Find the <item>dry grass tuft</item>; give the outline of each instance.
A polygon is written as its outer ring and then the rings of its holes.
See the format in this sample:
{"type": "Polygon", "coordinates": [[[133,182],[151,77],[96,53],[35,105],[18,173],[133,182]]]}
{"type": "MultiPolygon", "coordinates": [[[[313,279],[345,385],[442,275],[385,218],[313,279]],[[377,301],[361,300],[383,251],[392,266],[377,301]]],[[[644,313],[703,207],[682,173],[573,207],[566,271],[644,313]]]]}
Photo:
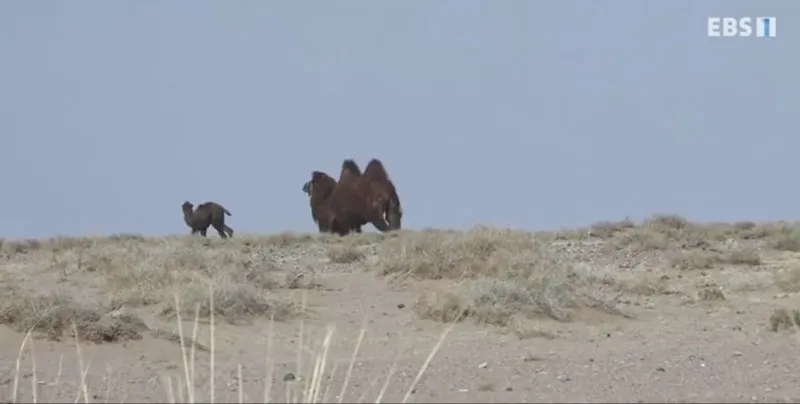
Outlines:
{"type": "Polygon", "coordinates": [[[769,247],[776,250],[783,251],[800,252],[800,229],[782,229],[777,235],[770,240],[769,247]]]}
{"type": "Polygon", "coordinates": [[[335,245],[344,244],[354,246],[374,244],[389,238],[397,237],[400,232],[388,233],[356,233],[350,234],[344,237],[338,235],[326,233],[320,234],[300,234],[292,232],[286,232],[270,236],[258,237],[265,244],[280,247],[292,247],[305,245],[313,243],[328,245],[335,245]]]}
{"type": "Polygon", "coordinates": [[[540,253],[547,246],[543,243],[537,242],[531,234],[480,227],[473,230],[455,235],[432,232],[418,233],[410,236],[387,241],[380,245],[380,260],[379,267],[382,275],[397,274],[406,275],[421,279],[447,279],[474,278],[483,276],[497,278],[517,277],[532,273],[531,262],[542,257],[540,253]]]}
{"type": "Polygon", "coordinates": [[[529,319],[522,316],[513,316],[507,325],[514,335],[521,340],[536,338],[541,338],[551,340],[557,338],[557,335],[542,328],[538,321],[529,319]]]}
{"type": "MultiPolygon", "coordinates": [[[[151,238],[127,234],[104,237],[56,237],[40,240],[0,240],[0,265],[3,282],[24,298],[4,307],[5,322],[23,327],[33,324],[53,336],[64,330],[66,318],[89,319],[79,323],[81,330],[90,329],[80,324],[113,323],[109,316],[120,308],[145,309],[171,318],[177,314],[190,315],[198,304],[203,315],[210,315],[212,310],[204,300],[209,285],[213,285],[216,302],[213,312],[221,321],[235,322],[270,316],[285,321],[302,315],[288,295],[292,289],[313,289],[321,287],[312,268],[318,261],[304,262],[297,258],[316,253],[335,264],[376,265],[381,275],[419,280],[430,287],[414,305],[419,316],[444,321],[469,318],[480,323],[510,326],[514,319],[549,318],[568,322],[576,310],[589,307],[617,314],[616,300],[619,293],[651,296],[668,293],[665,281],[639,278],[623,281],[612,273],[598,274],[598,268],[650,268],[658,266],[704,270],[729,266],[760,267],[764,256],[781,251],[800,252],[800,226],[790,223],[695,223],[675,214],[659,214],[637,223],[629,219],[599,222],[586,229],[534,234],[479,226],[467,232],[436,230],[354,234],[344,237],[334,235],[285,233],[271,236],[240,235],[230,240],[182,236],[151,238]],[[171,299],[177,294],[182,304],[176,310],[171,299]],[[375,248],[379,254],[365,258],[375,248]]],[[[775,284],[785,292],[800,291],[800,271],[784,270],[775,274],[775,284]]]]}
{"type": "Polygon", "coordinates": [[[337,245],[328,247],[327,252],[327,256],[332,263],[352,263],[361,260],[365,257],[363,252],[362,252],[353,245],[337,245]]]}
{"type": "MultiPolygon", "coordinates": [[[[289,299],[291,290],[318,288],[315,265],[332,263],[371,266],[374,260],[381,275],[419,281],[425,289],[412,308],[419,317],[447,323],[466,320],[504,327],[519,338],[557,338],[541,325],[559,326],[548,319],[571,321],[601,312],[625,316],[617,307],[617,297],[623,293],[646,296],[678,293],[667,286],[684,287],[693,274],[682,272],[670,286],[667,275],[651,269],[709,269],[727,266],[752,267],[763,265],[762,258],[772,265],[776,256],[793,258],[800,249],[800,225],[788,223],[695,223],[675,214],[659,214],[638,223],[629,220],[597,222],[589,228],[536,234],[482,227],[463,232],[436,230],[354,234],[344,237],[331,235],[286,233],[272,236],[239,235],[229,240],[181,236],[150,238],[127,234],[84,238],[56,237],[44,240],[0,240],[0,288],[5,298],[0,308],[0,322],[20,331],[32,330],[52,338],[62,338],[73,330],[80,341],[112,342],[140,338],[146,332],[177,342],[183,351],[201,349],[214,356],[214,321],[239,322],[259,317],[283,320],[302,318],[305,310],[289,299]],[[181,329],[182,320],[196,316],[209,319],[211,338],[209,347],[201,346],[181,329]],[[178,334],[151,330],[130,311],[146,310],[177,320],[178,334]],[[608,271],[628,271],[626,280],[608,271]],[[312,255],[311,265],[297,258],[312,255]],[[378,257],[365,257],[375,247],[378,257]]],[[[327,351],[334,334],[332,329],[323,340],[315,363],[297,371],[297,379],[286,398],[286,402],[319,402],[328,393],[323,383],[327,351]]],[[[177,389],[168,382],[164,389],[179,401],[203,400],[191,392],[194,360],[184,362],[186,381],[177,389]]],[[[784,267],[773,276],[776,286],[786,292],[800,292],[800,268],[784,267]]],[[[769,318],[772,331],[800,326],[800,311],[779,309],[769,318]]],[[[711,302],[726,300],[723,290],[707,282],[697,293],[697,300],[711,302]]],[[[449,326],[407,392],[406,400],[449,331],[449,326]]],[[[298,358],[308,354],[311,346],[299,333],[298,358]]],[[[80,380],[84,395],[89,393],[84,379],[80,380]]],[[[355,362],[363,333],[352,356],[355,362]]],[[[212,382],[208,396],[213,398],[215,387],[212,382]]],[[[236,380],[242,384],[240,365],[236,380]]]]}
{"type": "Polygon", "coordinates": [[[679,215],[675,214],[660,213],[654,215],[649,219],[645,221],[645,225],[651,227],[659,227],[669,229],[681,230],[687,228],[691,223],[685,218],[679,215]]]}
{"type": "Polygon", "coordinates": [[[774,276],[774,280],[777,287],[782,291],[791,293],[800,292],[800,266],[795,265],[782,271],[775,272],[774,276]]]}
{"type": "Polygon", "coordinates": [[[658,251],[670,249],[674,245],[669,233],[659,231],[648,228],[637,228],[636,230],[619,234],[618,236],[609,241],[609,247],[619,250],[626,249],[636,252],[641,252],[658,251]]]}
{"type": "Polygon", "coordinates": [[[698,293],[698,299],[702,301],[722,301],[727,300],[722,290],[718,287],[707,287],[702,289],[698,293]]]}
{"type": "Polygon", "coordinates": [[[63,337],[64,332],[70,330],[74,321],[77,328],[78,335],[81,339],[96,342],[114,342],[139,339],[148,328],[138,317],[95,305],[91,305],[76,301],[68,294],[58,294],[46,296],[37,296],[17,291],[17,292],[5,295],[4,303],[0,308],[0,323],[7,325],[22,333],[31,330],[46,334],[50,339],[59,340],[63,337]]]}
{"type": "Polygon", "coordinates": [[[800,311],[796,310],[792,310],[790,311],[784,308],[779,308],[774,310],[770,318],[770,327],[771,331],[776,332],[783,330],[792,330],[796,326],[800,326],[800,311]]]}
{"type": "MultiPolygon", "coordinates": [[[[169,334],[168,339],[178,341],[183,367],[183,376],[175,382],[172,376],[162,375],[163,387],[166,394],[165,402],[217,402],[218,389],[215,382],[215,375],[218,371],[215,359],[216,351],[215,314],[215,294],[211,288],[208,299],[211,348],[197,344],[196,339],[186,337],[179,312],[177,317],[178,335],[169,334]],[[197,373],[195,356],[197,351],[208,352],[210,357],[210,376],[207,395],[196,382],[197,373]]],[[[333,389],[331,381],[337,370],[336,363],[331,370],[327,365],[329,349],[335,334],[335,327],[329,325],[318,351],[314,352],[304,340],[301,323],[300,340],[298,344],[296,368],[299,382],[286,386],[285,396],[277,401],[293,403],[311,403],[328,402],[333,389]],[[313,366],[304,366],[304,360],[307,350],[314,354],[313,366]]],[[[19,349],[10,397],[6,402],[17,403],[20,396],[20,380],[31,376],[31,402],[38,402],[37,362],[31,330],[26,333],[19,349]],[[21,363],[26,345],[29,349],[32,366],[30,374],[22,374],[21,363]]],[[[77,396],[73,402],[83,401],[89,403],[92,398],[96,399],[111,393],[107,386],[105,392],[90,390],[86,376],[89,365],[85,363],[81,346],[83,341],[79,327],[73,320],[72,327],[79,372],[77,396]]],[[[422,379],[434,357],[453,328],[451,323],[443,332],[408,387],[400,403],[407,403],[422,379]]],[[[268,341],[262,402],[273,402],[273,378],[275,363],[272,357],[273,324],[271,320],[268,333],[268,341]]],[[[345,400],[352,370],[358,357],[360,347],[366,333],[366,319],[365,319],[349,364],[345,378],[339,390],[339,403],[355,400],[345,400]]],[[[236,364],[236,387],[239,403],[245,403],[244,386],[241,364],[236,364]]],[[[380,403],[394,374],[395,361],[375,401],[380,403]]],[[[58,387],[63,364],[59,363],[59,371],[53,386],[58,387]]],[[[196,310],[194,320],[195,332],[200,319],[200,310],[196,310]]],[[[365,390],[358,401],[362,402],[367,392],[365,390]]],[[[179,297],[175,295],[175,304],[180,305],[179,297]]],[[[48,401],[53,401],[56,396],[52,395],[48,401]]],[[[161,333],[155,329],[154,334],[161,333]]]]}
{"type": "MultiPolygon", "coordinates": [[[[296,305],[279,291],[284,290],[318,286],[312,276],[298,275],[296,265],[286,270],[279,262],[285,258],[279,247],[289,242],[308,243],[303,236],[292,238],[286,235],[263,237],[242,236],[229,240],[204,239],[199,237],[175,236],[159,238],[148,238],[132,235],[117,235],[109,237],[94,237],[78,238],[60,237],[37,241],[27,240],[15,242],[2,241],[3,280],[18,289],[19,294],[30,297],[6,308],[8,321],[19,323],[21,328],[38,321],[39,329],[52,329],[48,333],[55,335],[64,329],[67,318],[88,319],[79,323],[79,331],[90,328],[82,324],[108,324],[114,327],[106,314],[119,307],[138,308],[153,307],[156,312],[171,318],[176,313],[171,300],[177,293],[183,303],[182,314],[192,315],[195,303],[199,303],[203,314],[208,314],[210,309],[203,301],[209,285],[213,285],[217,302],[214,314],[223,320],[233,322],[259,316],[285,320],[299,315],[296,305]],[[58,296],[45,299],[39,295],[58,296]],[[61,292],[55,295],[47,290],[61,292]]],[[[117,338],[95,330],[105,341],[117,338]]],[[[117,332],[124,334],[124,330],[117,326],[117,332]]]]}
{"type": "Polygon", "coordinates": [[[650,296],[661,295],[670,293],[668,286],[667,278],[662,277],[642,276],[622,282],[619,282],[619,289],[629,294],[644,296],[650,296]]]}
{"type": "Polygon", "coordinates": [[[742,248],[744,249],[732,250],[723,255],[723,263],[732,265],[755,266],[761,265],[762,263],[761,255],[757,249],[753,248],[742,248]]]}
{"type": "Polygon", "coordinates": [[[722,265],[758,266],[762,263],[761,256],[758,250],[751,248],[743,248],[726,251],[708,250],[685,250],[673,252],[670,258],[670,264],[673,268],[677,268],[686,270],[695,269],[707,269],[722,265]]]}
{"type": "Polygon", "coordinates": [[[286,232],[266,237],[265,244],[272,245],[279,247],[286,247],[318,241],[322,237],[309,234],[299,234],[291,232],[286,232]]]}
{"type": "MultiPolygon", "coordinates": [[[[571,235],[573,239],[588,236],[605,240],[611,249],[641,252],[688,249],[702,249],[729,242],[733,240],[754,242],[763,240],[765,247],[777,250],[800,251],[800,226],[786,222],[756,223],[747,221],[731,223],[696,223],[674,214],[656,214],[638,224],[628,219],[616,222],[598,222],[586,230],[561,231],[556,238],[563,239],[571,235]]],[[[752,243],[741,243],[752,247],[752,243]]]]}
{"type": "Polygon", "coordinates": [[[385,242],[381,246],[379,266],[382,274],[432,280],[456,280],[456,286],[447,285],[445,289],[433,289],[422,295],[415,304],[415,311],[420,317],[442,321],[457,321],[468,317],[485,324],[507,325],[514,316],[519,315],[530,318],[543,316],[562,321],[570,320],[572,310],[582,307],[604,308],[615,313],[615,298],[609,294],[603,282],[599,282],[588,274],[578,271],[554,252],[550,243],[541,241],[526,233],[481,227],[456,235],[446,235],[439,233],[424,233],[385,242]]]}
{"type": "Polygon", "coordinates": [[[624,220],[612,222],[613,221],[603,221],[593,224],[590,228],[589,234],[594,237],[606,239],[611,237],[618,233],[625,231],[625,230],[635,228],[636,224],[628,218],[624,219],[624,220]]]}
{"type": "Polygon", "coordinates": [[[719,254],[717,253],[706,251],[696,251],[678,251],[673,253],[670,258],[670,267],[686,270],[691,269],[706,269],[711,268],[718,262],[719,254]]]}
{"type": "MultiPolygon", "coordinates": [[[[276,320],[282,321],[293,318],[301,313],[299,306],[292,300],[283,298],[271,297],[263,290],[251,284],[237,282],[230,279],[218,279],[213,282],[215,304],[214,309],[214,315],[232,323],[245,321],[254,317],[272,317],[276,320]]],[[[181,315],[188,316],[193,316],[197,304],[200,308],[200,315],[206,317],[210,315],[212,310],[207,297],[209,284],[200,282],[194,282],[181,288],[178,292],[181,304],[179,308],[181,315]]],[[[176,309],[174,305],[165,305],[160,314],[173,318],[176,309]]]]}

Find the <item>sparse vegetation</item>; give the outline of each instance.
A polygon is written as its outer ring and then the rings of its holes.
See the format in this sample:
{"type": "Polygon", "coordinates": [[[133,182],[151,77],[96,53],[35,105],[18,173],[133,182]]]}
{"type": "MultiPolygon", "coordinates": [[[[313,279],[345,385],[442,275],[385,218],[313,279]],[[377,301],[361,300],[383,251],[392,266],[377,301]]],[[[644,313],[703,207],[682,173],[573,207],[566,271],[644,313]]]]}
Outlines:
{"type": "Polygon", "coordinates": [[[598,222],[592,225],[590,230],[590,234],[595,237],[604,238],[609,238],[616,234],[625,230],[635,228],[636,226],[634,222],[628,218],[623,220],[614,222],[610,221],[604,221],[598,222]]]}
{"type": "Polygon", "coordinates": [[[761,264],[762,262],[760,254],[756,249],[748,248],[742,249],[732,250],[723,256],[723,262],[727,264],[735,265],[756,266],[761,264]]]}
{"type": "MultiPolygon", "coordinates": [[[[240,321],[258,316],[271,317],[279,321],[290,319],[301,312],[296,303],[290,300],[269,297],[264,290],[252,284],[237,282],[230,279],[222,280],[215,279],[213,283],[214,302],[214,315],[229,322],[240,321]]],[[[181,288],[179,293],[181,306],[177,309],[181,310],[181,314],[187,317],[194,315],[194,307],[199,305],[201,316],[208,317],[211,312],[210,302],[208,298],[209,288],[207,283],[194,282],[181,288]]],[[[165,305],[161,314],[170,316],[175,313],[176,308],[172,305],[165,305]]]]}
{"type": "MultiPolygon", "coordinates": [[[[610,257],[624,257],[628,266],[645,265],[692,270],[761,265],[764,251],[800,251],[800,230],[789,223],[694,223],[678,215],[660,214],[638,223],[628,219],[595,223],[589,229],[536,234],[482,227],[463,232],[428,230],[421,232],[363,233],[343,237],[327,234],[283,234],[261,237],[243,235],[224,242],[188,236],[153,238],[122,234],[101,238],[56,237],[48,240],[1,241],[2,260],[27,268],[25,275],[50,278],[69,299],[51,298],[34,303],[40,297],[21,286],[16,293],[27,294],[20,307],[6,307],[5,322],[28,326],[35,317],[38,328],[54,335],[64,327],[58,316],[86,317],[98,321],[120,307],[135,308],[155,307],[166,319],[176,314],[172,298],[179,295],[182,315],[191,315],[197,305],[205,316],[210,309],[205,297],[212,286],[217,303],[214,314],[229,322],[269,316],[282,320],[299,316],[297,305],[286,293],[294,288],[318,288],[320,279],[311,272],[281,263],[292,248],[317,248],[334,264],[376,265],[381,275],[433,282],[414,307],[420,317],[446,321],[468,317],[479,323],[507,326],[515,318],[546,317],[568,322],[573,310],[588,307],[616,313],[618,292],[647,297],[667,293],[665,281],[621,280],[609,273],[601,276],[588,270],[575,247],[567,247],[567,256],[553,242],[602,240],[597,248],[610,257]],[[365,245],[377,244],[377,264],[365,260],[365,245]],[[23,307],[52,307],[43,318],[40,310],[23,307]],[[79,288],[92,293],[71,293],[79,288]]],[[[775,284],[784,292],[800,292],[800,275],[786,269],[775,274],[775,284]]],[[[15,286],[13,273],[6,283],[15,286]]]]}
{"type": "Polygon", "coordinates": [[[114,342],[141,338],[143,332],[149,328],[136,316],[117,312],[108,308],[77,301],[68,295],[60,293],[48,296],[42,295],[33,295],[18,291],[10,291],[6,290],[0,310],[0,323],[10,326],[20,332],[32,330],[46,334],[51,339],[61,339],[65,333],[69,336],[74,322],[80,339],[96,342],[114,342]]]}
{"type": "Polygon", "coordinates": [[[693,269],[708,269],[717,266],[730,265],[756,266],[761,264],[761,257],[757,250],[749,248],[725,251],[707,250],[685,250],[677,251],[671,254],[670,263],[672,267],[686,270],[693,269]]]}
{"type": "MultiPolygon", "coordinates": [[[[45,240],[0,240],[0,293],[0,323],[22,332],[33,330],[39,338],[64,339],[72,337],[73,326],[81,342],[115,343],[152,336],[210,353],[208,341],[183,335],[158,323],[212,317],[230,327],[271,318],[278,322],[304,318],[307,308],[301,304],[297,289],[342,291],[342,284],[323,289],[330,271],[374,270],[379,277],[396,280],[418,298],[398,305],[398,311],[408,305],[417,318],[446,323],[465,321],[494,327],[515,339],[558,338],[584,321],[630,318],[627,308],[640,307],[637,316],[673,299],[680,304],[706,303],[697,309],[712,311],[741,301],[742,294],[766,289],[782,298],[800,292],[800,272],[796,253],[800,251],[800,226],[789,223],[695,223],[676,215],[663,214],[636,223],[630,219],[598,222],[588,228],[554,232],[528,233],[480,226],[464,232],[436,230],[352,234],[346,237],[324,234],[239,235],[228,240],[183,236],[151,238],[127,234],[90,238],[57,237],[45,240]]],[[[777,309],[769,319],[769,328],[774,331],[800,326],[800,310],[777,309]]],[[[492,392],[493,384],[473,386],[481,392],[492,392]]],[[[309,348],[301,340],[297,349],[309,348]]],[[[600,338],[612,338],[603,330],[600,338]]]]}
{"type": "Polygon", "coordinates": [[[670,258],[670,267],[687,270],[688,269],[705,269],[713,267],[713,265],[717,263],[720,257],[718,253],[703,251],[677,251],[672,254],[670,258]]]}
{"type": "Polygon", "coordinates": [[[651,296],[663,294],[668,294],[668,287],[667,278],[664,277],[654,278],[650,276],[643,276],[624,282],[620,282],[619,289],[634,295],[647,296],[651,296]]]}
{"type": "Polygon", "coordinates": [[[569,321],[571,309],[582,307],[615,307],[612,296],[606,293],[603,282],[594,282],[592,276],[577,270],[558,256],[549,244],[538,240],[530,234],[487,228],[477,228],[457,236],[432,233],[394,240],[382,244],[380,268],[382,274],[405,276],[420,279],[458,281],[455,286],[447,285],[444,290],[432,290],[422,295],[415,306],[415,310],[421,317],[444,321],[451,321],[469,317],[481,323],[506,325],[513,316],[520,314],[527,317],[544,316],[563,321],[569,321]],[[601,306],[596,304],[598,299],[605,301],[601,306]]]}
{"type": "Polygon", "coordinates": [[[315,285],[311,282],[301,282],[295,271],[282,269],[270,256],[284,240],[271,238],[255,239],[246,237],[221,241],[188,236],[160,238],[144,238],[136,236],[114,236],[106,238],[74,238],[60,237],[40,241],[4,242],[2,248],[4,261],[14,262],[18,272],[3,273],[4,283],[13,286],[13,293],[4,293],[1,321],[18,329],[33,327],[55,339],[75,321],[83,339],[109,341],[127,338],[136,338],[143,329],[138,325],[141,321],[113,315],[119,308],[144,308],[153,306],[167,319],[174,315],[174,296],[180,296],[182,314],[193,317],[195,305],[199,305],[202,314],[207,316],[209,287],[213,288],[216,301],[215,314],[224,321],[240,321],[255,317],[289,319],[299,314],[295,302],[280,290],[315,285]],[[111,335],[99,327],[107,327],[120,335],[111,335]],[[57,294],[48,291],[42,285],[50,285],[57,294]],[[37,285],[25,280],[36,276],[37,285]]]}
{"type": "Polygon", "coordinates": [[[722,290],[718,287],[707,287],[702,289],[698,292],[698,296],[699,300],[706,301],[720,301],[727,300],[722,290]]]}
{"type": "Polygon", "coordinates": [[[775,282],[779,289],[784,292],[789,292],[791,293],[800,292],[800,267],[795,264],[786,269],[775,273],[774,276],[775,282]]]}
{"type": "Polygon", "coordinates": [[[359,250],[355,247],[351,245],[335,245],[337,246],[332,246],[327,249],[327,255],[330,261],[334,263],[349,263],[353,262],[358,261],[364,258],[364,254],[359,250]]]}
{"type": "Polygon", "coordinates": [[[783,251],[800,252],[800,230],[796,229],[789,229],[791,230],[782,231],[776,236],[772,239],[770,243],[770,247],[774,249],[783,251]]]}
{"type": "Polygon", "coordinates": [[[771,331],[776,332],[783,330],[791,330],[795,327],[800,325],[800,311],[796,310],[788,310],[784,308],[779,308],[774,310],[774,311],[770,318],[770,327],[771,331]]]}
{"type": "Polygon", "coordinates": [[[645,226],[652,227],[659,227],[671,229],[680,230],[686,228],[690,224],[688,220],[679,215],[673,214],[667,214],[662,213],[653,215],[650,219],[645,221],[645,226]]]}

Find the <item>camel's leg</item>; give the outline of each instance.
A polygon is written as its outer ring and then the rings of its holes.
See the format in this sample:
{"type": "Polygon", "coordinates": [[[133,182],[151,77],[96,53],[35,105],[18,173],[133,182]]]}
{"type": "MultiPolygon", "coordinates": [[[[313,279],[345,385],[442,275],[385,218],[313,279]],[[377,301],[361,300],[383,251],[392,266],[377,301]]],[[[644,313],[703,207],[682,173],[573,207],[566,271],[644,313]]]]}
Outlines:
{"type": "Polygon", "coordinates": [[[224,239],[228,237],[225,231],[225,225],[223,224],[218,224],[214,223],[213,226],[220,236],[220,237],[224,239]]]}
{"type": "Polygon", "coordinates": [[[347,235],[350,231],[350,229],[346,226],[338,221],[337,220],[333,220],[330,227],[330,232],[337,234],[340,236],[344,236],[347,235]]]}
{"type": "Polygon", "coordinates": [[[230,227],[226,225],[223,224],[225,230],[228,234],[229,237],[231,237],[233,236],[234,230],[230,227]]]}

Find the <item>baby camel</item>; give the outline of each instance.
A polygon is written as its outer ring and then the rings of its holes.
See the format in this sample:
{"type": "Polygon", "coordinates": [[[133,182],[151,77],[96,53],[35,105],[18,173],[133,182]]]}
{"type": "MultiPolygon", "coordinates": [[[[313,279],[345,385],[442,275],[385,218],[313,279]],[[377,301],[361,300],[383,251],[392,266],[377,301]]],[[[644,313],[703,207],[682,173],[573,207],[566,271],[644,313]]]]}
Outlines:
{"type": "Polygon", "coordinates": [[[213,226],[217,231],[221,238],[225,238],[232,237],[234,232],[233,229],[225,224],[225,215],[231,216],[230,212],[220,204],[213,202],[207,202],[199,205],[193,211],[193,204],[187,200],[182,206],[185,222],[191,229],[191,234],[195,234],[199,232],[203,237],[207,237],[207,230],[209,226],[213,226]]]}

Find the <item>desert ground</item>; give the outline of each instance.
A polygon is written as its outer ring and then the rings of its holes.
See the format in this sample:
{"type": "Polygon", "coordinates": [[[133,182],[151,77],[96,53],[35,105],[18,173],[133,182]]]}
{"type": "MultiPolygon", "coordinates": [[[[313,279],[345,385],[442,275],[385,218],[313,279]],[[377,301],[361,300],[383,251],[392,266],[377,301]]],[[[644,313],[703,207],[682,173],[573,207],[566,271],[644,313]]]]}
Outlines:
{"type": "Polygon", "coordinates": [[[431,230],[357,234],[344,237],[316,234],[238,235],[228,240],[185,235],[156,238],[122,234],[106,237],[3,241],[0,253],[0,395],[9,402],[631,402],[800,402],[800,343],[796,328],[800,315],[800,223],[694,223],[675,215],[656,215],[644,221],[601,222],[582,229],[530,233],[486,227],[462,231],[431,230]]]}

